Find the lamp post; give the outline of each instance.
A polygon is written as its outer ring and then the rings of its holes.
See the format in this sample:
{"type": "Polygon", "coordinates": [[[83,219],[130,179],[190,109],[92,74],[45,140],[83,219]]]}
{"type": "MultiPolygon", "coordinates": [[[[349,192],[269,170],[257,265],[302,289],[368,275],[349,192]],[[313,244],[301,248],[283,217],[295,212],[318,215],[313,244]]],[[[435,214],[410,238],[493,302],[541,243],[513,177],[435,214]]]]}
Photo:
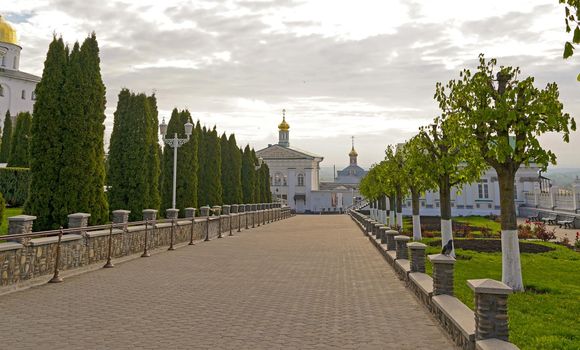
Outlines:
{"type": "Polygon", "coordinates": [[[167,127],[164,118],[162,122],[159,126],[162,137],[164,143],[170,147],[174,149],[173,175],[172,209],[176,209],[176,186],[177,164],[177,149],[189,141],[192,133],[193,128],[193,124],[189,122],[184,125],[185,129],[186,139],[179,139],[176,132],[173,139],[166,139],[167,127]]]}

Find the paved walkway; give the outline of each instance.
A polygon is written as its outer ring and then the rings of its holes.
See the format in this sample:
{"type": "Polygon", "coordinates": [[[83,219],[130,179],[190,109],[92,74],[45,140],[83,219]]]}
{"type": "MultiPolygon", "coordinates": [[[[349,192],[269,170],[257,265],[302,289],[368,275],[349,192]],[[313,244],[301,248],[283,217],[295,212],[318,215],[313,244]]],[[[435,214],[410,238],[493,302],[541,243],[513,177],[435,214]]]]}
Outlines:
{"type": "Polygon", "coordinates": [[[452,349],[453,345],[428,313],[396,277],[392,270],[347,216],[299,216],[264,226],[229,237],[120,264],[113,269],[104,269],[69,278],[63,283],[42,286],[0,297],[0,348],[5,349],[436,349],[452,349]]]}

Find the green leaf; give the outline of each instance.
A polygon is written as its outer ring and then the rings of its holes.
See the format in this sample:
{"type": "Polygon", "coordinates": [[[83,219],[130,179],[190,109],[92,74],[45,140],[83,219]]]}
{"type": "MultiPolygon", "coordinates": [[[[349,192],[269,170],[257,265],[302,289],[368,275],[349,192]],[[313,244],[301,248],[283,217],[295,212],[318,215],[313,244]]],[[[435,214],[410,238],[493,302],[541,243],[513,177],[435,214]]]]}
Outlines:
{"type": "Polygon", "coordinates": [[[574,47],[573,46],[570,42],[566,42],[565,45],[563,56],[564,59],[566,59],[572,56],[573,54],[574,47]]]}
{"type": "Polygon", "coordinates": [[[576,44],[580,43],[580,27],[577,26],[574,31],[573,40],[574,43],[576,44]]]}
{"type": "Polygon", "coordinates": [[[580,83],[580,74],[578,74],[577,78],[577,82],[578,80],[580,83]]]}

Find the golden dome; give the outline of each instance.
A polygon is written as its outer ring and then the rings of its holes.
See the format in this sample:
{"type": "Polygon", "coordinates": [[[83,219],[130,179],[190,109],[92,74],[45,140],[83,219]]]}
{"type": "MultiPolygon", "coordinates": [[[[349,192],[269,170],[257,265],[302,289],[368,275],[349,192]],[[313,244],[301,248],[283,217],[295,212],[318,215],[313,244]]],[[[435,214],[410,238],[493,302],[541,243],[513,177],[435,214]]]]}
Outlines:
{"type": "Polygon", "coordinates": [[[283,111],[283,120],[278,126],[279,130],[284,131],[288,131],[290,127],[288,123],[285,120],[285,108],[283,111]]]}
{"type": "Polygon", "coordinates": [[[358,153],[355,151],[354,146],[353,146],[349,154],[350,157],[354,157],[358,156],[358,153]]]}
{"type": "Polygon", "coordinates": [[[7,22],[1,15],[0,17],[0,42],[3,42],[13,44],[17,44],[17,38],[16,31],[9,22],[7,22]]]}

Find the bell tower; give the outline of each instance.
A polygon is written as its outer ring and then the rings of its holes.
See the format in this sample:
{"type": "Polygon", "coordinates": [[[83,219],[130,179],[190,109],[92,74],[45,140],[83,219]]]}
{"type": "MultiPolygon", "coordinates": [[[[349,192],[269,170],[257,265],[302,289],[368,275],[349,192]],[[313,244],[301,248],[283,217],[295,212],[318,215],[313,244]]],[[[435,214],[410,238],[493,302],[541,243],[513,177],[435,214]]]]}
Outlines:
{"type": "Polygon", "coordinates": [[[279,131],[279,140],[278,145],[282,146],[283,147],[289,147],[289,131],[290,125],[286,122],[285,118],[285,114],[286,110],[284,108],[282,112],[283,114],[283,121],[278,125],[279,131]]]}

